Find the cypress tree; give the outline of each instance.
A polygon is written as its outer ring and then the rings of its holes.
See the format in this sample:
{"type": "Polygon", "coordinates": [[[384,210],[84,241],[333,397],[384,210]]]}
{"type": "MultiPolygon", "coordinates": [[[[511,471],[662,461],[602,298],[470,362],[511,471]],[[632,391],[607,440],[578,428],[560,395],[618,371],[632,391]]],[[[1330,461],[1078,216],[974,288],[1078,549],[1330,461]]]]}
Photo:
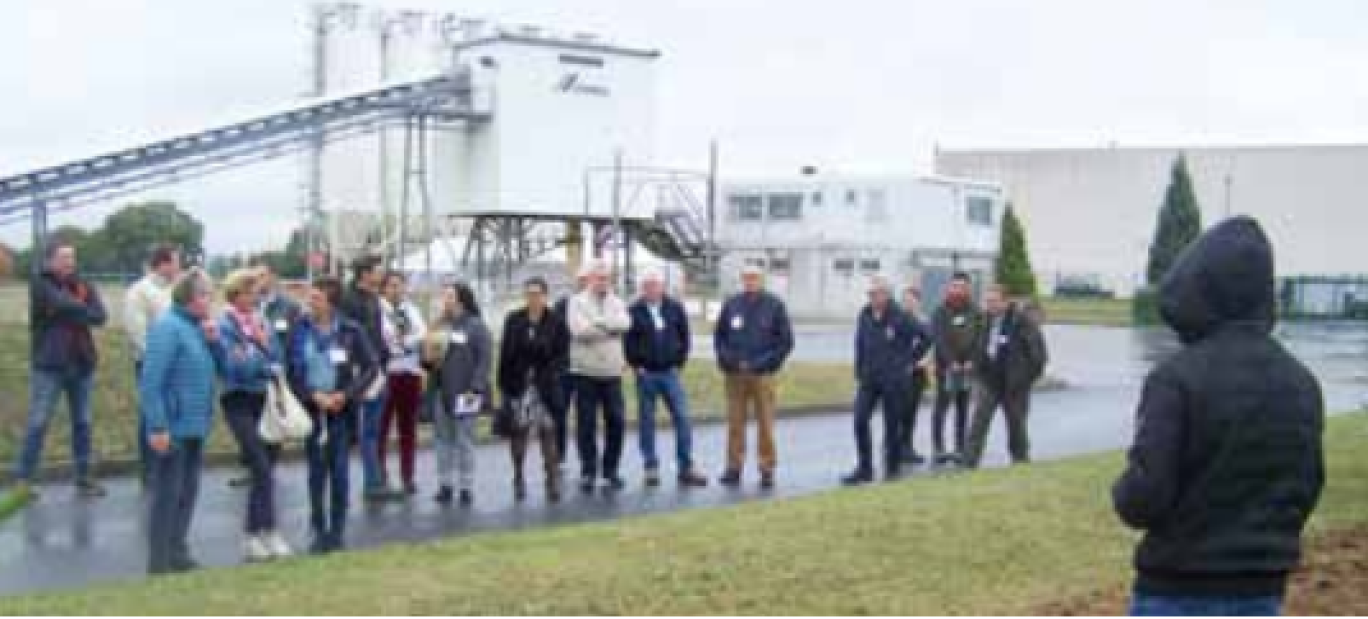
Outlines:
{"type": "Polygon", "coordinates": [[[1024,229],[1010,202],[1005,209],[1001,233],[999,254],[996,266],[996,282],[1005,287],[1010,296],[1035,298],[1037,294],[1037,283],[1030,261],[1024,229]]]}

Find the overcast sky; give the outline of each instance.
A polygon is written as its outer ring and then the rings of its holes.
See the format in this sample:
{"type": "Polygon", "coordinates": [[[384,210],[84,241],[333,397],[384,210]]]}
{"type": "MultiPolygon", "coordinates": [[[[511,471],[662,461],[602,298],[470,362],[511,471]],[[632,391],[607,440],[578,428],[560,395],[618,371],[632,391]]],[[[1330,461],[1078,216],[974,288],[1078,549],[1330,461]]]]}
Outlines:
{"type": "MultiPolygon", "coordinates": [[[[663,163],[703,167],[709,138],[721,141],[725,175],[789,172],[809,163],[830,171],[899,172],[928,171],[934,147],[1079,146],[1140,144],[1368,141],[1368,23],[1356,0],[1133,0],[844,0],[470,0],[447,2],[376,0],[369,4],[449,10],[500,21],[543,24],[559,30],[598,32],[620,42],[663,50],[658,76],[658,151],[663,163]]],[[[289,102],[301,93],[307,77],[307,0],[3,0],[0,11],[0,175],[117,147],[202,123],[289,102]]],[[[295,163],[252,168],[153,194],[181,200],[208,225],[208,243],[215,252],[257,248],[282,241],[300,202],[295,163]]],[[[96,208],[55,222],[95,223],[110,209],[96,208]]],[[[27,231],[22,226],[0,230],[0,238],[22,242],[27,231]]]]}

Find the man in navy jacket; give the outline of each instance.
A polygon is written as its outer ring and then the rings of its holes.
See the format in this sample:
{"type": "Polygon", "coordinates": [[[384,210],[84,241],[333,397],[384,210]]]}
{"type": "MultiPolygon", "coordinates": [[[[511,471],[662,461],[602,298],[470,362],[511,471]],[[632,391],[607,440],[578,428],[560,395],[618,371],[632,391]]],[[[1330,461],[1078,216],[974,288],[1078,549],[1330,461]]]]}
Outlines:
{"type": "Polygon", "coordinates": [[[691,431],[687,398],[679,375],[690,356],[691,336],[687,314],[683,305],[666,294],[663,274],[656,270],[648,270],[641,278],[642,296],[629,309],[631,326],[625,337],[626,358],[635,375],[639,407],[639,444],[645,466],[646,484],[651,487],[659,485],[659,461],[656,449],[655,434],[656,399],[664,399],[675,431],[678,482],[681,487],[704,487],[707,483],[706,479],[697,473],[693,465],[691,431]]]}
{"type": "Polygon", "coordinates": [[[722,485],[733,486],[739,485],[744,462],[748,411],[753,409],[757,421],[759,465],[762,489],[773,488],[777,456],[774,440],[775,392],[776,376],[793,350],[793,338],[791,325],[784,302],[764,289],[764,274],[760,268],[749,264],[742,271],[743,292],[727,300],[718,316],[714,333],[714,345],[719,367],[725,376],[728,405],[728,429],[727,468],[721,479],[722,485]]]}
{"type": "Polygon", "coordinates": [[[888,280],[881,275],[870,279],[869,302],[860,314],[855,338],[855,371],[858,384],[855,406],[854,427],[858,458],[855,470],[841,480],[848,486],[872,482],[874,475],[872,439],[869,425],[876,407],[882,407],[884,420],[885,472],[888,477],[897,477],[902,458],[901,422],[911,384],[912,369],[928,350],[931,340],[930,334],[892,299],[888,280]]]}

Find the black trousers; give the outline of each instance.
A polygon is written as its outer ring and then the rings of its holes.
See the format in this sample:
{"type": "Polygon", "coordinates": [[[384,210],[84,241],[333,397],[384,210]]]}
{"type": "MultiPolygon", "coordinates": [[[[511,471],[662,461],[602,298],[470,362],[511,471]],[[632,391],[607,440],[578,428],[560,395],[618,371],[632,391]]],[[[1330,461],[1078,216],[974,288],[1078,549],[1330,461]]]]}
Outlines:
{"type": "Polygon", "coordinates": [[[919,412],[928,382],[928,374],[924,368],[917,368],[912,375],[907,400],[902,410],[903,414],[899,430],[899,438],[903,455],[908,456],[917,454],[914,444],[916,424],[919,412]]]}
{"type": "Polygon", "coordinates": [[[577,442],[582,477],[591,479],[601,475],[605,479],[617,477],[622,453],[625,434],[625,406],[621,378],[600,378],[576,376],[576,420],[577,442]],[[605,423],[605,439],[601,457],[598,449],[597,428],[600,409],[605,423]]]}
{"type": "MultiPolygon", "coordinates": [[[[954,444],[952,453],[963,454],[965,450],[965,441],[968,419],[968,412],[970,401],[970,391],[966,388],[950,390],[951,372],[944,369],[937,369],[937,393],[933,418],[933,448],[936,455],[947,454],[944,436],[946,418],[952,403],[954,404],[954,444]]],[[[960,381],[965,385],[970,379],[965,375],[960,381]]]]}
{"type": "Polygon", "coordinates": [[[873,444],[870,425],[875,409],[882,408],[884,424],[884,461],[888,470],[896,470],[901,462],[902,452],[901,429],[910,381],[904,378],[894,378],[878,381],[861,381],[857,389],[855,404],[854,429],[857,452],[857,470],[866,473],[873,473],[873,444]]]}

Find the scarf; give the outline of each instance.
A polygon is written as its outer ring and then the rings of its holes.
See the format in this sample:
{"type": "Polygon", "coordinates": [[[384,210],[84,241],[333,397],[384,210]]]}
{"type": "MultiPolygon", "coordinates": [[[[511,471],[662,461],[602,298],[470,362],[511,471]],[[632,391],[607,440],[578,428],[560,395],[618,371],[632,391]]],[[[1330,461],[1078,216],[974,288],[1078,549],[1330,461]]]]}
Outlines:
{"type": "Polygon", "coordinates": [[[230,305],[227,308],[227,313],[233,320],[249,342],[254,342],[260,344],[266,341],[265,333],[265,327],[259,315],[255,312],[243,313],[234,306],[230,305]]]}

